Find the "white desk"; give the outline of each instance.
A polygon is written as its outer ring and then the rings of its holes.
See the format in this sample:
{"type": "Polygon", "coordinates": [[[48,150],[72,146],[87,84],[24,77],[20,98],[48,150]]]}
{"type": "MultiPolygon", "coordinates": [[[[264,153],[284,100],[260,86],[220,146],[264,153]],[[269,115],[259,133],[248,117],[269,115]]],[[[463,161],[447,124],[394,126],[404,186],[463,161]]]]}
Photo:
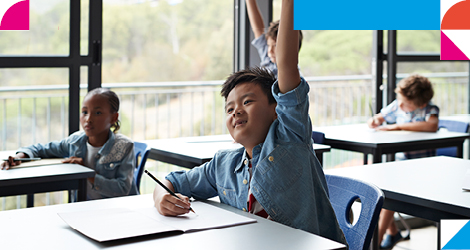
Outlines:
{"type": "MultiPolygon", "coordinates": [[[[228,134],[223,135],[204,136],[192,137],[184,137],[168,139],[150,140],[144,141],[151,149],[148,158],[188,168],[199,166],[208,161],[210,161],[217,151],[223,149],[234,149],[242,147],[242,145],[233,142],[232,137],[228,134]]],[[[329,152],[331,147],[327,145],[313,144],[313,148],[320,163],[322,163],[322,156],[324,152],[329,152]]]]}
{"type": "Polygon", "coordinates": [[[470,160],[441,156],[400,161],[382,163],[360,166],[325,170],[325,174],[339,175],[357,179],[374,184],[384,192],[385,198],[383,207],[387,209],[438,222],[442,219],[470,219],[470,191],[462,191],[462,186],[466,172],[470,169],[470,160]]]}
{"type": "MultiPolygon", "coordinates": [[[[54,164],[56,165],[51,165],[32,167],[24,167],[12,168],[8,170],[0,170],[0,197],[5,196],[22,195],[27,194],[28,196],[27,206],[31,208],[34,204],[34,198],[33,194],[38,193],[66,190],[78,190],[78,201],[86,201],[86,192],[87,178],[94,177],[95,175],[95,171],[89,168],[76,164],[54,164]]],[[[0,151],[0,156],[11,155],[11,151],[0,151]]]]}
{"type": "Polygon", "coordinates": [[[149,194],[66,204],[6,211],[0,212],[0,232],[2,249],[91,249],[164,249],[172,250],[179,249],[185,250],[190,249],[225,249],[230,250],[251,249],[255,250],[264,249],[313,249],[317,250],[328,249],[345,249],[344,245],[304,231],[288,227],[247,213],[224,204],[213,202],[208,202],[234,212],[257,219],[256,223],[225,228],[190,233],[178,234],[173,233],[152,235],[101,243],[95,241],[70,228],[56,213],[122,207],[133,209],[153,206],[152,196],[149,194]]]}
{"type": "Polygon", "coordinates": [[[316,131],[325,133],[325,144],[329,145],[334,148],[364,153],[364,164],[367,164],[367,154],[372,154],[374,163],[382,162],[382,154],[393,154],[399,152],[404,152],[417,150],[443,148],[446,147],[457,147],[457,156],[463,158],[463,142],[469,137],[469,133],[462,133],[445,131],[431,132],[395,131],[378,131],[368,128],[367,124],[353,124],[347,125],[320,127],[312,128],[316,131]]]}

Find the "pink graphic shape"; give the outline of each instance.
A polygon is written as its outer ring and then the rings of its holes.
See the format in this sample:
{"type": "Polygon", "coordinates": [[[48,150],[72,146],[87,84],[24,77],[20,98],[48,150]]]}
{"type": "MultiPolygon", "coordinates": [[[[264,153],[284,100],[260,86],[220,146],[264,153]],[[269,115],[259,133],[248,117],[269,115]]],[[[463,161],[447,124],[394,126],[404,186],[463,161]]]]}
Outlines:
{"type": "Polygon", "coordinates": [[[441,30],[441,60],[469,60],[469,58],[451,41],[441,30]]]}
{"type": "Polygon", "coordinates": [[[17,3],[10,7],[3,17],[0,24],[0,30],[29,30],[29,0],[25,0],[27,1],[22,1],[17,3]]]}

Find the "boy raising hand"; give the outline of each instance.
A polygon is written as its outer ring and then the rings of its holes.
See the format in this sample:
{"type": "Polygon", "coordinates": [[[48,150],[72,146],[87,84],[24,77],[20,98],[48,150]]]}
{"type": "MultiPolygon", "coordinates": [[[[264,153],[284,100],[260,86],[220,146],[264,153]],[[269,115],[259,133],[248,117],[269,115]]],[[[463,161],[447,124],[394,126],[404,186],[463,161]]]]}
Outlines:
{"type": "Polygon", "coordinates": [[[211,161],[188,171],[177,171],[169,174],[164,183],[171,189],[178,193],[185,201],[180,200],[170,195],[162,187],[157,187],[154,192],[155,206],[161,214],[173,216],[189,212],[188,196],[198,199],[207,199],[218,195],[222,202],[245,211],[346,244],[344,236],[339,226],[333,209],[329,201],[327,185],[322,168],[313,151],[311,136],[312,131],[311,122],[308,113],[308,96],[309,86],[304,79],[300,77],[297,67],[298,57],[298,31],[293,31],[293,0],[283,0],[280,25],[277,44],[278,81],[270,71],[260,68],[251,68],[237,72],[228,77],[220,93],[225,97],[226,125],[233,139],[244,146],[239,149],[218,151],[211,161]]]}

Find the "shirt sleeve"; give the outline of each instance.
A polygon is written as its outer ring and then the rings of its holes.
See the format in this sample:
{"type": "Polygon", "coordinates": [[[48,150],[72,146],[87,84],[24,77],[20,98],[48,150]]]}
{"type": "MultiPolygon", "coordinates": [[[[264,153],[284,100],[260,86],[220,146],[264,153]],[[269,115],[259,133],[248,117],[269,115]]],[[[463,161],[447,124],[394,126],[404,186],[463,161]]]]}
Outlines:
{"type": "Polygon", "coordinates": [[[51,158],[63,158],[70,157],[69,151],[69,147],[70,143],[69,143],[71,136],[60,141],[55,141],[43,144],[42,143],[38,143],[30,146],[18,148],[17,153],[22,152],[26,154],[30,157],[51,158]]]}
{"type": "Polygon", "coordinates": [[[278,82],[275,82],[272,88],[273,95],[277,102],[276,112],[277,112],[279,124],[278,129],[278,138],[279,140],[288,142],[299,141],[310,144],[311,142],[312,127],[308,112],[309,106],[308,91],[309,93],[309,86],[305,79],[301,78],[301,81],[298,87],[284,94],[280,93],[278,82]]]}
{"type": "Polygon", "coordinates": [[[394,101],[387,106],[388,107],[382,108],[381,113],[386,122],[391,124],[396,123],[397,118],[396,113],[398,109],[398,102],[399,101],[395,100],[394,101]]]}
{"type": "Polygon", "coordinates": [[[211,198],[217,195],[216,183],[214,175],[215,162],[217,161],[217,153],[212,160],[192,169],[188,171],[182,170],[172,172],[164,178],[171,182],[175,190],[175,193],[180,193],[188,197],[192,197],[196,199],[206,199],[211,198]]]}
{"type": "Polygon", "coordinates": [[[268,56],[268,48],[267,41],[265,37],[265,35],[262,35],[252,41],[252,44],[257,50],[261,60],[260,66],[265,67],[272,63],[269,57],[268,56]]]}
{"type": "Polygon", "coordinates": [[[430,115],[434,115],[439,116],[439,110],[438,106],[437,106],[433,104],[428,104],[426,107],[426,121],[432,116],[430,115]]]}

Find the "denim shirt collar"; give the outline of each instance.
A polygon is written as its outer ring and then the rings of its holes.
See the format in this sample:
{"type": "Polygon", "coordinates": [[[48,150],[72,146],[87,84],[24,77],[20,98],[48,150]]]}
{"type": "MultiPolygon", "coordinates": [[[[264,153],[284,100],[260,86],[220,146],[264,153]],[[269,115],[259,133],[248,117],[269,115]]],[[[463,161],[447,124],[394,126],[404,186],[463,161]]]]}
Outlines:
{"type": "MultiPolygon", "coordinates": [[[[247,154],[247,153],[246,149],[245,149],[239,163],[237,165],[234,170],[234,174],[235,173],[241,170],[244,166],[248,166],[250,160],[247,154]]],[[[256,166],[258,161],[259,155],[261,151],[263,144],[264,143],[261,143],[259,144],[253,148],[253,153],[252,151],[253,157],[251,160],[252,166],[256,166]]]]}
{"type": "MultiPolygon", "coordinates": [[[[110,130],[109,129],[108,135],[108,139],[106,142],[99,151],[97,155],[103,155],[107,154],[111,151],[113,144],[114,146],[115,137],[114,133],[110,130]]],[[[75,146],[79,149],[76,154],[77,155],[81,154],[82,148],[86,147],[86,144],[88,140],[88,135],[87,137],[84,133],[84,136],[77,137],[75,140],[71,141],[71,144],[75,146]]]]}

